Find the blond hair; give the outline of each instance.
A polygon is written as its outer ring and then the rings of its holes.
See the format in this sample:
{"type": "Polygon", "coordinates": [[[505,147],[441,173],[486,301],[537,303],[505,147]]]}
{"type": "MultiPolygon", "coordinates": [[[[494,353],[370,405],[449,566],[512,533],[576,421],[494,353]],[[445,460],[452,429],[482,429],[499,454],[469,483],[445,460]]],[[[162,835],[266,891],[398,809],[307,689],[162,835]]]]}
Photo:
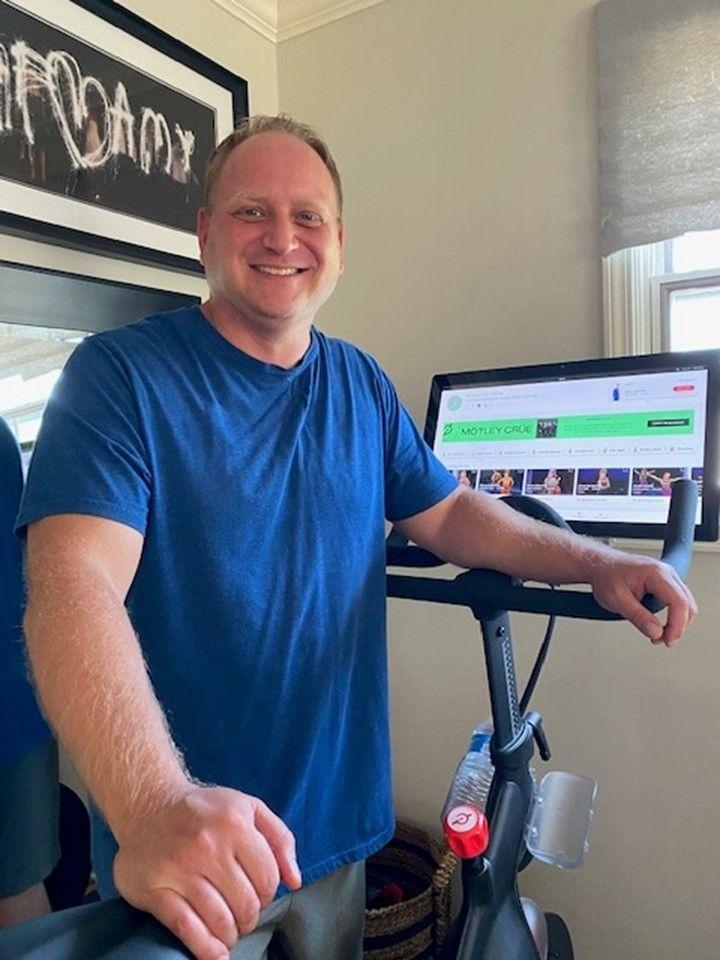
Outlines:
{"type": "Polygon", "coordinates": [[[251,137],[262,133],[279,132],[293,136],[310,146],[320,157],[329,172],[334,184],[337,197],[339,218],[342,219],[343,199],[341,178],[336,164],[325,141],[313,128],[286,115],[281,114],[276,116],[258,115],[243,120],[215,149],[209,158],[205,172],[204,185],[204,205],[209,208],[212,203],[212,194],[220,174],[231,152],[240,144],[251,137]]]}

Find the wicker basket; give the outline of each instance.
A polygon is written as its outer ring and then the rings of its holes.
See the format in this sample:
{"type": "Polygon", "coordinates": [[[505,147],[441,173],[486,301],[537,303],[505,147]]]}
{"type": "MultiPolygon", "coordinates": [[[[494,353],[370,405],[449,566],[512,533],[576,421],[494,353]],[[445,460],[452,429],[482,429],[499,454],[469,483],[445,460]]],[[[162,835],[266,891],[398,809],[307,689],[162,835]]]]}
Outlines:
{"type": "Polygon", "coordinates": [[[421,829],[399,822],[393,840],[367,861],[368,879],[379,873],[401,885],[419,890],[417,894],[399,903],[378,909],[367,909],[365,916],[364,960],[423,960],[434,957],[448,930],[451,912],[451,880],[458,860],[447,848],[421,829]]]}

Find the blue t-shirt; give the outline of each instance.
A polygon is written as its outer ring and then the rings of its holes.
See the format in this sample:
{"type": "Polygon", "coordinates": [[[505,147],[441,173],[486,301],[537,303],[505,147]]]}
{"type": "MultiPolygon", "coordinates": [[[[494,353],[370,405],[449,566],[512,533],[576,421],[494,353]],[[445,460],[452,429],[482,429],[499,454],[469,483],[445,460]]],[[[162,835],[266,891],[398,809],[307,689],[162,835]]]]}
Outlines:
{"type": "MultiPolygon", "coordinates": [[[[85,340],[71,356],[47,406],[29,474],[18,526],[54,513],[94,514],[129,525],[144,534],[144,547],[126,605],[142,646],[153,686],[192,776],[261,797],[296,835],[299,866],[305,883],[370,854],[390,838],[392,829],[385,635],[384,518],[395,521],[425,510],[448,495],[457,484],[421,439],[378,364],[356,348],[313,330],[309,351],[289,371],[247,356],[219,335],[197,307],[155,316],[85,340]]],[[[112,837],[96,822],[95,862],[102,892],[111,892],[112,837]]]]}
{"type": "Polygon", "coordinates": [[[13,533],[13,526],[20,502],[23,483],[20,450],[10,427],[0,417],[0,767],[16,764],[38,745],[49,740],[52,736],[39,711],[34,693],[28,680],[21,626],[24,606],[21,545],[13,533]]]}

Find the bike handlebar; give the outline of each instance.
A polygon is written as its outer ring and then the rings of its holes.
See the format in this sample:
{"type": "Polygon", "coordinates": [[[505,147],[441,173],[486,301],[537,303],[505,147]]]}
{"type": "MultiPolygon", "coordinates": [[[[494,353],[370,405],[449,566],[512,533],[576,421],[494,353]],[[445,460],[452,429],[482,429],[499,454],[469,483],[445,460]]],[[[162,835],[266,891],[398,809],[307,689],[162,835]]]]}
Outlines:
{"type": "MultiPolygon", "coordinates": [[[[596,620],[620,620],[620,616],[601,607],[590,593],[573,590],[523,586],[521,582],[497,571],[474,569],[462,573],[451,580],[393,574],[387,576],[388,597],[422,600],[469,607],[476,614],[504,610],[596,620]]],[[[674,483],[661,560],[671,566],[683,580],[687,574],[691,559],[698,492],[693,480],[683,479],[674,483]]],[[[387,545],[387,565],[421,568],[441,565],[445,562],[428,551],[418,547],[387,545]]],[[[664,604],[648,594],[642,604],[653,613],[663,608],[664,604]]]]}

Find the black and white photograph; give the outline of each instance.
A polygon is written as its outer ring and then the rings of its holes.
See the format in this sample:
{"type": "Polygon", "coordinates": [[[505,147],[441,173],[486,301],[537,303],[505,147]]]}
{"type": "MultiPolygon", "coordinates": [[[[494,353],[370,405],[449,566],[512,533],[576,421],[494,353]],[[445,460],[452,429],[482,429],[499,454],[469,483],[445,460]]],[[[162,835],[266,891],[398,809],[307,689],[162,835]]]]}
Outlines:
{"type": "Polygon", "coordinates": [[[117,254],[117,243],[133,246],[137,257],[199,270],[194,236],[196,211],[201,204],[203,169],[215,146],[247,112],[247,83],[112,4],[65,1],[40,6],[30,0],[0,1],[0,207],[12,218],[21,218],[27,231],[51,237],[56,230],[75,232],[75,244],[117,254]],[[155,47],[134,34],[154,37],[155,47]]]}

